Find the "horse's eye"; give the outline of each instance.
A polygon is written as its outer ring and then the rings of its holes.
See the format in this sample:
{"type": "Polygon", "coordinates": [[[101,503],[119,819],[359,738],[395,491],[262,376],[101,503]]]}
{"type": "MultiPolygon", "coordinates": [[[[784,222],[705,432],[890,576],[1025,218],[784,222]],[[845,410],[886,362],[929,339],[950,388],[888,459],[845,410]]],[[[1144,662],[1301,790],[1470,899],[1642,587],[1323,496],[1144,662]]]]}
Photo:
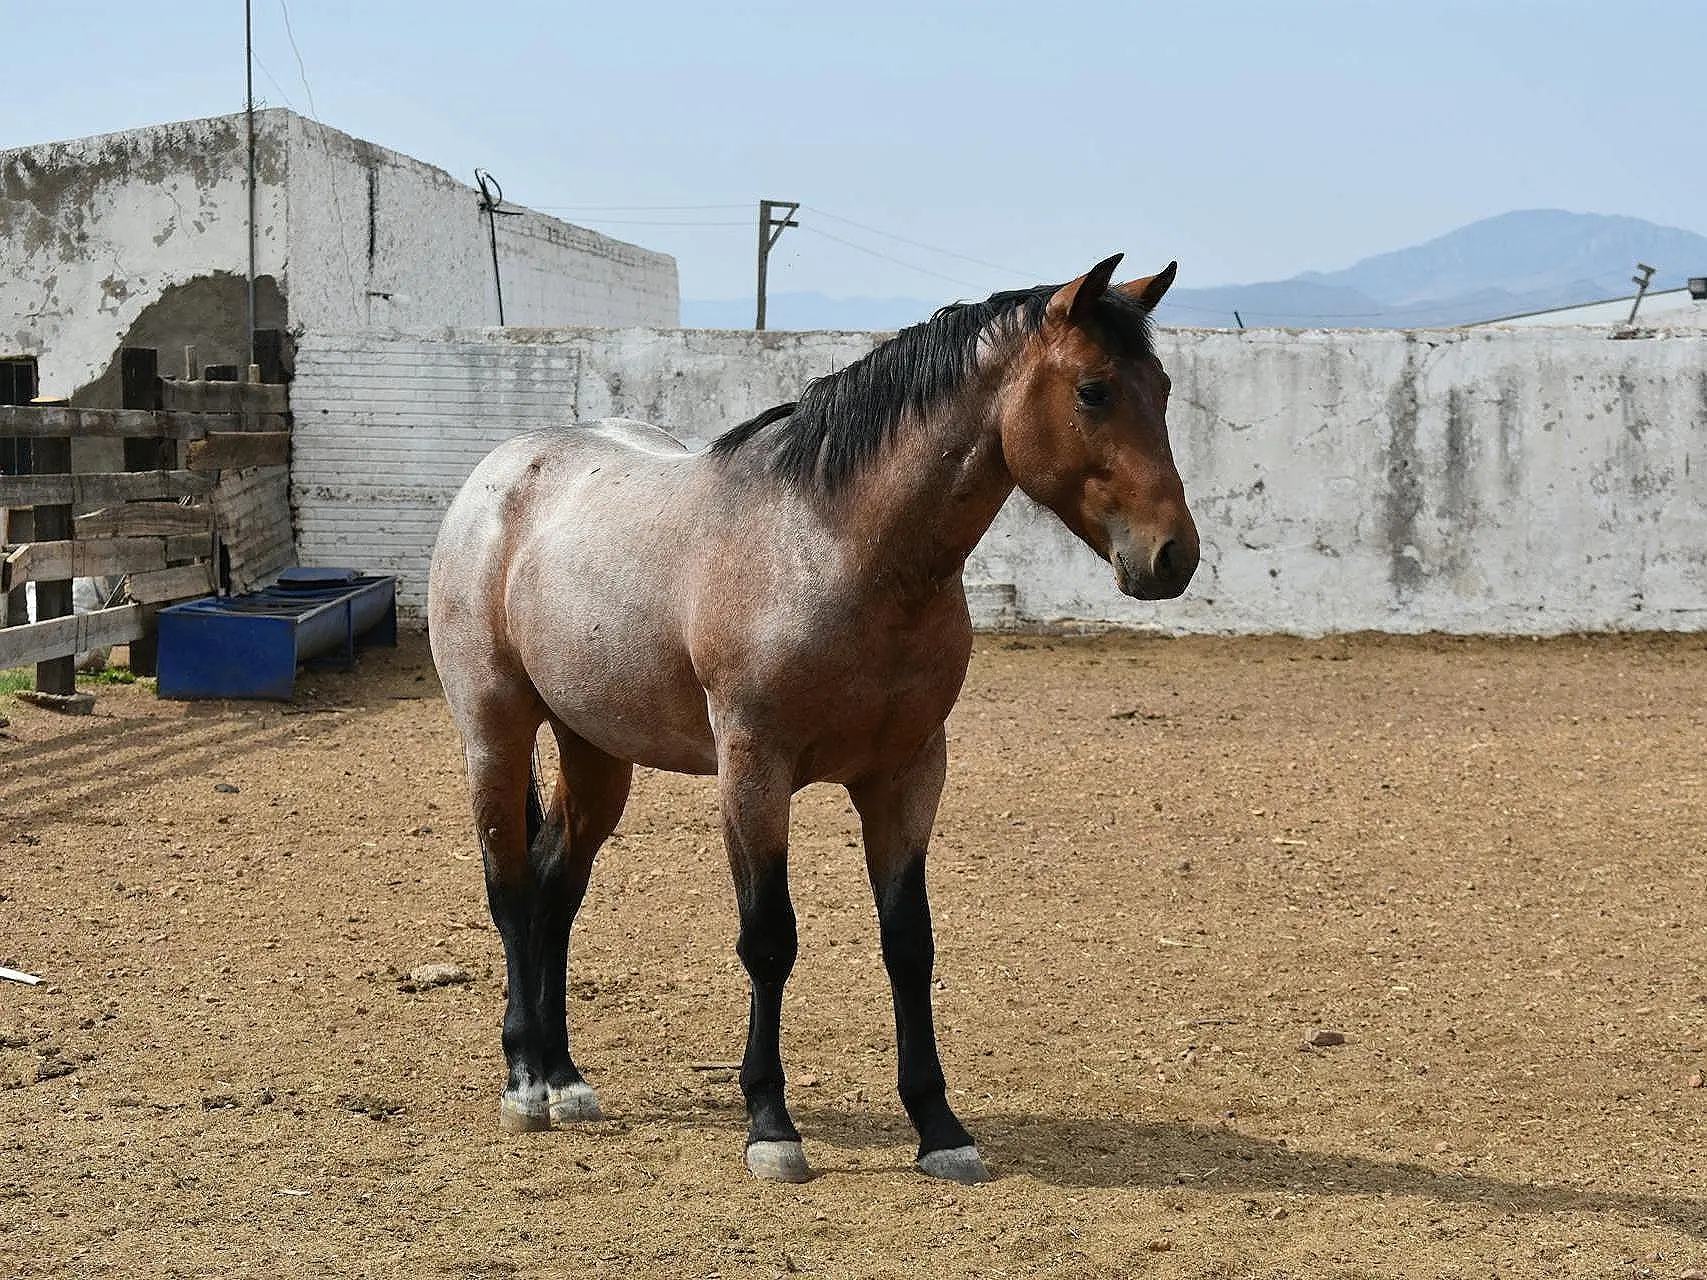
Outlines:
{"type": "Polygon", "coordinates": [[[1098,408],[1106,406],[1112,398],[1112,392],[1109,382],[1098,380],[1080,384],[1077,388],[1076,397],[1079,404],[1088,408],[1098,408]]]}

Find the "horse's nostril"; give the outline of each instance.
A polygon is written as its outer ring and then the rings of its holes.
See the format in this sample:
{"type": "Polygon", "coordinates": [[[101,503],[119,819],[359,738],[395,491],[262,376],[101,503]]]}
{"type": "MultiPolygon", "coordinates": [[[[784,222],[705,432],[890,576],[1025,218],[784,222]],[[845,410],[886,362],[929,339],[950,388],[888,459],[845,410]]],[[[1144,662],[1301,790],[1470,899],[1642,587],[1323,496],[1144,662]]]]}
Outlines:
{"type": "Polygon", "coordinates": [[[1176,575],[1178,564],[1177,544],[1171,538],[1162,544],[1155,554],[1152,565],[1152,573],[1160,581],[1171,581],[1176,575]]]}

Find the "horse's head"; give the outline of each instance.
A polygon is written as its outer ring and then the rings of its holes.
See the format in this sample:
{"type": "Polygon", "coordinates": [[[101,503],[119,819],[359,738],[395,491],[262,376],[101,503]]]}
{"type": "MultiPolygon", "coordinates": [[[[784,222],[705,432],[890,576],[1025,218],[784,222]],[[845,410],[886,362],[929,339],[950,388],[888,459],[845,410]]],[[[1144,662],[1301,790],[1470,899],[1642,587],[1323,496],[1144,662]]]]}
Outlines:
{"type": "Polygon", "coordinates": [[[1170,382],[1150,345],[1148,317],[1175,278],[1174,262],[1157,275],[1109,287],[1119,254],[1052,293],[1041,326],[1012,366],[1001,413],[1001,441],[1008,469],[1023,492],[1055,511],[1073,532],[1113,566],[1120,591],[1138,599],[1173,598],[1184,592],[1199,562],[1199,539],[1170,450],[1165,418],[1170,382]]]}

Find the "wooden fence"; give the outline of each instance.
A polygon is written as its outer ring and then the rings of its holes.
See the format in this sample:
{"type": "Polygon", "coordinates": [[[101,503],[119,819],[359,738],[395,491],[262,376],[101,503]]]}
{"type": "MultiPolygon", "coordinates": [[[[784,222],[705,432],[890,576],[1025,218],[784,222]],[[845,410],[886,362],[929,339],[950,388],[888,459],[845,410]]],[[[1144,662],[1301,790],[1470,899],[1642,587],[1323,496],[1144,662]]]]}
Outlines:
{"type": "Polygon", "coordinates": [[[11,439],[13,467],[27,457],[29,474],[0,476],[0,509],[14,509],[0,553],[0,592],[13,593],[34,582],[38,622],[0,628],[0,669],[36,663],[38,692],[72,694],[74,654],[89,649],[130,642],[134,669],[152,671],[153,614],[170,602],[257,585],[294,560],[288,492],[290,425],[285,384],[159,378],[155,351],[128,348],[120,354],[123,409],[79,408],[53,404],[0,405],[0,440],[11,439]],[[124,471],[72,473],[73,440],[123,441],[124,471]],[[72,578],[123,578],[122,601],[81,615],[71,612],[72,578]]]}

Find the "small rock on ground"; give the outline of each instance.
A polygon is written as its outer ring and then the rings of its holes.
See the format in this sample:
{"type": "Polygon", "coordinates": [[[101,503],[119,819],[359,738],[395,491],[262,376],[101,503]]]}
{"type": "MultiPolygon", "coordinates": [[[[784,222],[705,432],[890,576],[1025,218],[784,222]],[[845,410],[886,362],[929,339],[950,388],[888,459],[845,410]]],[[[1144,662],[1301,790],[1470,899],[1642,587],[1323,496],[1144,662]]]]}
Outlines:
{"type": "Polygon", "coordinates": [[[460,966],[447,963],[430,963],[415,967],[405,974],[400,984],[401,988],[406,991],[422,990],[434,987],[461,984],[471,981],[470,974],[460,966]]]}

